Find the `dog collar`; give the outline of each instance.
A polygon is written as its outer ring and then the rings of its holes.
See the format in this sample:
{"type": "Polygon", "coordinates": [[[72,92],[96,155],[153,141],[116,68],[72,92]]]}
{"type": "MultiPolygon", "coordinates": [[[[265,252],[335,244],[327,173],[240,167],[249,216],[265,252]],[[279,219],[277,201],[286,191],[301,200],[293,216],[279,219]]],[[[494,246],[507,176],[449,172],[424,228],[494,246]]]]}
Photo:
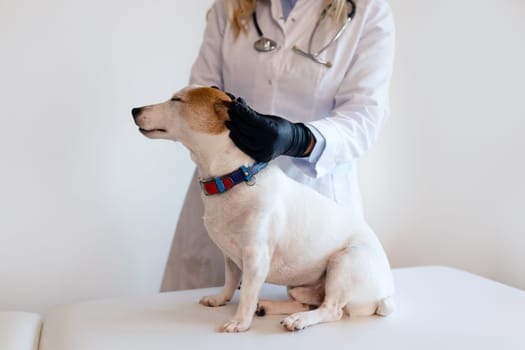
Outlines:
{"type": "Polygon", "coordinates": [[[242,166],[237,170],[226,175],[199,181],[202,189],[205,195],[211,195],[223,193],[229,190],[236,185],[245,181],[250,186],[255,185],[255,175],[268,165],[265,163],[261,162],[249,167],[242,166]]]}

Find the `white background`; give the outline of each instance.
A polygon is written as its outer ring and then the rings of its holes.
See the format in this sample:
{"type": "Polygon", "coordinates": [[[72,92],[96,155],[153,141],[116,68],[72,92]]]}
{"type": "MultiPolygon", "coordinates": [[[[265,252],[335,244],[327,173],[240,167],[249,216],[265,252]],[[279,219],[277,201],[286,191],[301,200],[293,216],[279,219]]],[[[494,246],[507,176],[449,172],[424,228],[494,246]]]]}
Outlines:
{"type": "MultiPolygon", "coordinates": [[[[152,141],[140,136],[131,120],[130,108],[163,100],[185,84],[201,40],[206,10],[212,1],[136,0],[89,1],[69,0],[0,0],[0,310],[19,310],[43,312],[56,305],[100,297],[153,293],[158,290],[177,218],[193,166],[183,146],[165,141],[152,141]]],[[[439,264],[457,267],[524,289],[525,241],[525,164],[525,114],[523,110],[525,63],[525,2],[520,0],[486,1],[391,0],[397,27],[397,54],[392,89],[393,116],[386,125],[376,146],[359,162],[367,216],[383,242],[394,266],[439,264]]]]}

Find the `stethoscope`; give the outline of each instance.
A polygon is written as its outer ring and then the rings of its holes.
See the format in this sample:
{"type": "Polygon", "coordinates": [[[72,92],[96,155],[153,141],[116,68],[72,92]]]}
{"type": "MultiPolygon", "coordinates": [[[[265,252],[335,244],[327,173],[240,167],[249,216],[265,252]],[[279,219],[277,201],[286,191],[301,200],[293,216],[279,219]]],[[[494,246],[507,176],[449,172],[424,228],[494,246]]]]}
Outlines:
{"type": "MultiPolygon", "coordinates": [[[[347,0],[350,6],[350,10],[346,21],[328,43],[319,50],[315,52],[312,52],[312,43],[315,35],[322,20],[326,17],[327,13],[331,6],[331,4],[324,8],[315,25],[309,39],[308,51],[303,51],[295,45],[292,48],[294,52],[303,56],[311,59],[315,62],[324,65],[329,68],[332,66],[333,62],[319,59],[318,56],[323,52],[339,38],[353,18],[355,14],[355,4],[353,0],[347,0]]],[[[274,50],[278,47],[275,41],[264,36],[262,30],[260,29],[255,11],[252,16],[255,27],[260,38],[254,42],[254,49],[259,52],[269,52],[274,50]]]]}

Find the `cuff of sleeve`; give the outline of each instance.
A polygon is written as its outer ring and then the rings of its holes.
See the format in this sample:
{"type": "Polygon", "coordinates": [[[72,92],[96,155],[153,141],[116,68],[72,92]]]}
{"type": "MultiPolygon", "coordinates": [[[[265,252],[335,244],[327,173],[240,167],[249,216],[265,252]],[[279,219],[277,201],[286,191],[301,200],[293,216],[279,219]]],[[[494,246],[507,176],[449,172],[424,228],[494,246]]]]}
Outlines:
{"type": "MultiPolygon", "coordinates": [[[[307,126],[314,132],[315,129],[316,135],[322,135],[323,142],[322,144],[322,148],[319,153],[315,153],[317,157],[312,165],[312,170],[307,174],[312,174],[311,177],[320,178],[327,174],[337,166],[338,150],[340,147],[338,140],[342,138],[339,133],[337,125],[336,126],[330,118],[323,118],[315,121],[309,122],[307,126]]],[[[315,154],[313,150],[311,156],[315,154]]]]}
{"type": "Polygon", "coordinates": [[[313,126],[305,123],[305,124],[312,133],[315,138],[316,142],[313,149],[308,157],[300,158],[294,158],[293,163],[307,175],[314,178],[320,177],[318,174],[317,164],[325,148],[326,141],[323,135],[313,126]]]}

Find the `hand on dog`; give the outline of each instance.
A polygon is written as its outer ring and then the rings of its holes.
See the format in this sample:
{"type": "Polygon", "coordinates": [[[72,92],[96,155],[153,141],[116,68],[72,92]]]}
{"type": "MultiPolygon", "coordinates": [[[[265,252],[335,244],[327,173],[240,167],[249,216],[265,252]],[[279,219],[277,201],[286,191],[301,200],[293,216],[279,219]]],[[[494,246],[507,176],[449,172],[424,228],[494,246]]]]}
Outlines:
{"type": "Polygon", "coordinates": [[[245,100],[237,97],[228,110],[230,120],[225,123],[230,132],[230,137],[237,147],[254,159],[259,162],[268,162],[281,155],[286,155],[296,157],[304,157],[309,155],[315,141],[312,133],[303,123],[293,123],[283,118],[272,115],[264,115],[257,112],[248,106],[245,100]]]}

